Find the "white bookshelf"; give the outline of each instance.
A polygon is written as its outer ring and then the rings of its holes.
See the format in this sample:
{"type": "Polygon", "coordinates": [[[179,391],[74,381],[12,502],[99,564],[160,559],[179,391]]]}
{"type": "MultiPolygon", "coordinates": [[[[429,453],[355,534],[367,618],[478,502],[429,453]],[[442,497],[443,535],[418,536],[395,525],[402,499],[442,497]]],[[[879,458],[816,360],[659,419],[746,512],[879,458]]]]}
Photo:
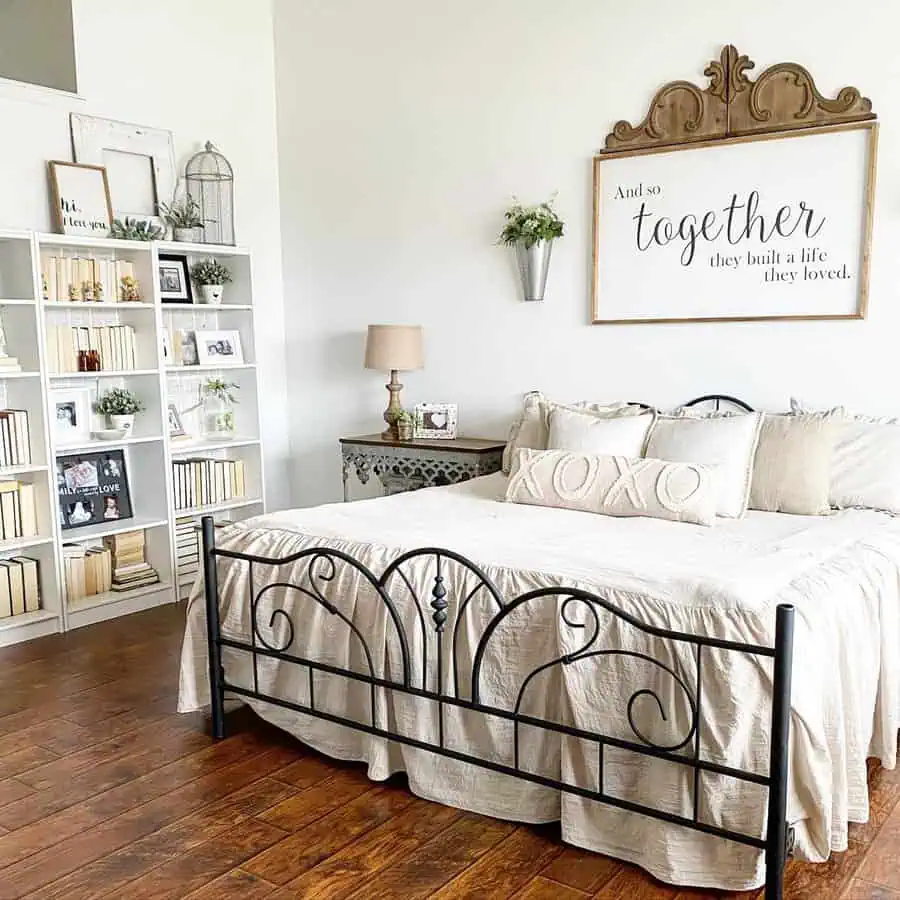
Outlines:
{"type": "MultiPolygon", "coordinates": [[[[0,407],[28,410],[33,463],[0,470],[0,479],[11,478],[34,483],[38,508],[38,536],[0,543],[0,558],[26,554],[39,561],[42,608],[35,612],[0,620],[0,646],[87,625],[177,600],[178,573],[175,522],[210,514],[236,520],[263,512],[265,487],[260,429],[251,256],[244,248],[165,242],[147,243],[0,230],[0,306],[9,354],[18,357],[22,372],[0,373],[0,407]],[[106,450],[123,451],[134,517],[74,528],[62,528],[56,493],[57,458],[106,450]],[[160,584],[67,601],[63,557],[63,543],[95,544],[108,535],[144,529],[147,561],[159,571],[160,584]],[[116,386],[133,390],[147,406],[137,417],[133,437],[110,441],[91,439],[62,444],[51,426],[55,423],[54,391],[69,388],[88,389],[92,404],[99,393],[116,386]],[[142,292],[141,302],[75,302],[64,299],[43,299],[41,257],[62,255],[131,261],[142,292]],[[134,329],[137,369],[88,372],[57,372],[46,344],[50,326],[128,324],[134,329]],[[215,505],[176,511],[173,490],[172,461],[196,457],[244,460],[246,496],[215,505]],[[221,306],[203,306],[195,289],[195,303],[162,303],[157,275],[159,253],[186,255],[189,264],[208,257],[220,258],[234,273],[221,306]],[[238,330],[245,362],[239,365],[180,366],[163,357],[164,336],[178,330],[238,330]],[[200,389],[207,378],[220,374],[238,385],[237,432],[232,440],[205,440],[201,431],[200,389]],[[168,404],[174,404],[182,416],[189,437],[168,437],[168,404]]],[[[95,414],[92,432],[106,427],[95,414]]]]}

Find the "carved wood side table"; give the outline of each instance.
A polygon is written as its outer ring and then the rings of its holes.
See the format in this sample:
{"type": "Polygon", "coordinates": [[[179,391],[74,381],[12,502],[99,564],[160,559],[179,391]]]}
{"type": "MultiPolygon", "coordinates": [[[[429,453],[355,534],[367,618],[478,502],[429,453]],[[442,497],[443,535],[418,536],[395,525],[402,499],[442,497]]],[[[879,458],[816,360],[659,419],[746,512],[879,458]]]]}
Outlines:
{"type": "Polygon", "coordinates": [[[350,475],[354,472],[361,483],[365,485],[373,474],[381,481],[384,495],[440,485],[452,484],[501,470],[504,441],[473,438],[399,441],[383,439],[379,433],[355,437],[341,438],[342,468],[344,500],[350,500],[350,475]]]}

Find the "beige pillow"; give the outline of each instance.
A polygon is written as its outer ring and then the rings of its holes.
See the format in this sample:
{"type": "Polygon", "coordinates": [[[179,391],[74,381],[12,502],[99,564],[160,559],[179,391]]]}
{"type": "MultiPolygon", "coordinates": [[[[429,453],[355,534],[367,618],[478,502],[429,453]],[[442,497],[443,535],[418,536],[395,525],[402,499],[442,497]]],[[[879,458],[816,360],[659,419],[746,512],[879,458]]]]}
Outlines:
{"type": "Polygon", "coordinates": [[[522,414],[512,425],[504,451],[502,469],[504,474],[509,474],[513,455],[519,448],[547,449],[549,434],[549,415],[556,408],[574,409],[600,416],[635,415],[644,411],[621,401],[606,403],[584,401],[566,405],[547,400],[540,391],[532,391],[524,396],[522,414]]]}
{"type": "Polygon", "coordinates": [[[760,412],[709,418],[658,417],[650,432],[646,452],[649,457],[673,461],[697,463],[717,467],[719,498],[718,514],[723,517],[740,518],[745,514],[749,497],[753,463],[762,417],[760,412]]]}
{"type": "Polygon", "coordinates": [[[505,498],[510,502],[591,512],[610,516],[631,517],[641,516],[710,526],[714,523],[718,498],[715,468],[689,463],[606,455],[580,454],[562,450],[544,450],[521,449],[516,452],[505,498]]]}
{"type": "Polygon", "coordinates": [[[549,436],[546,449],[559,449],[582,453],[639,457],[643,456],[649,431],[655,419],[655,413],[649,412],[639,415],[601,416],[586,410],[574,410],[557,406],[551,413],[549,419],[549,436]]]}
{"type": "Polygon", "coordinates": [[[831,468],[830,504],[837,508],[860,507],[900,514],[900,419],[884,417],[880,418],[851,414],[841,407],[821,412],[805,411],[799,401],[792,398],[791,405],[794,416],[805,414],[836,422],[837,429],[831,468]]]}
{"type": "Polygon", "coordinates": [[[829,499],[832,461],[839,424],[835,420],[817,416],[796,416],[766,415],[763,420],[753,468],[749,506],[753,509],[802,515],[827,515],[830,511],[829,499]]]}

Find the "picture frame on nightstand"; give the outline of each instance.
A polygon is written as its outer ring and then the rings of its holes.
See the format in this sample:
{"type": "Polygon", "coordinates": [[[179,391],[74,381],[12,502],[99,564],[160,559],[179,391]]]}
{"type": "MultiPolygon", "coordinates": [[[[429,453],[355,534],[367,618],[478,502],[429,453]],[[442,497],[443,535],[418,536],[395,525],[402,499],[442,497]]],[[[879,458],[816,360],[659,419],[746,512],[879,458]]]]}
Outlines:
{"type": "Polygon", "coordinates": [[[420,403],[414,407],[414,438],[421,439],[446,439],[451,440],[457,438],[458,405],[446,403],[420,403]]]}

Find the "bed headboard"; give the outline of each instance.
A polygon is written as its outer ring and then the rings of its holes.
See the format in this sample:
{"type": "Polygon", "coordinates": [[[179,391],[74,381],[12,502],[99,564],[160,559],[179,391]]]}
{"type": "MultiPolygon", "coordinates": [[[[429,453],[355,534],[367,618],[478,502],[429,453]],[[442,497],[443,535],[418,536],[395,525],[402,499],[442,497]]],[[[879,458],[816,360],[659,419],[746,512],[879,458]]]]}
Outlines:
{"type": "MultiPolygon", "coordinates": [[[[754,412],[753,407],[738,398],[730,395],[718,394],[707,394],[693,399],[681,405],[686,408],[690,408],[708,403],[713,404],[714,411],[719,412],[723,404],[727,406],[734,407],[745,412],[754,412]]],[[[628,404],[645,409],[654,409],[651,405],[640,402],[632,402],[628,404]]]]}

